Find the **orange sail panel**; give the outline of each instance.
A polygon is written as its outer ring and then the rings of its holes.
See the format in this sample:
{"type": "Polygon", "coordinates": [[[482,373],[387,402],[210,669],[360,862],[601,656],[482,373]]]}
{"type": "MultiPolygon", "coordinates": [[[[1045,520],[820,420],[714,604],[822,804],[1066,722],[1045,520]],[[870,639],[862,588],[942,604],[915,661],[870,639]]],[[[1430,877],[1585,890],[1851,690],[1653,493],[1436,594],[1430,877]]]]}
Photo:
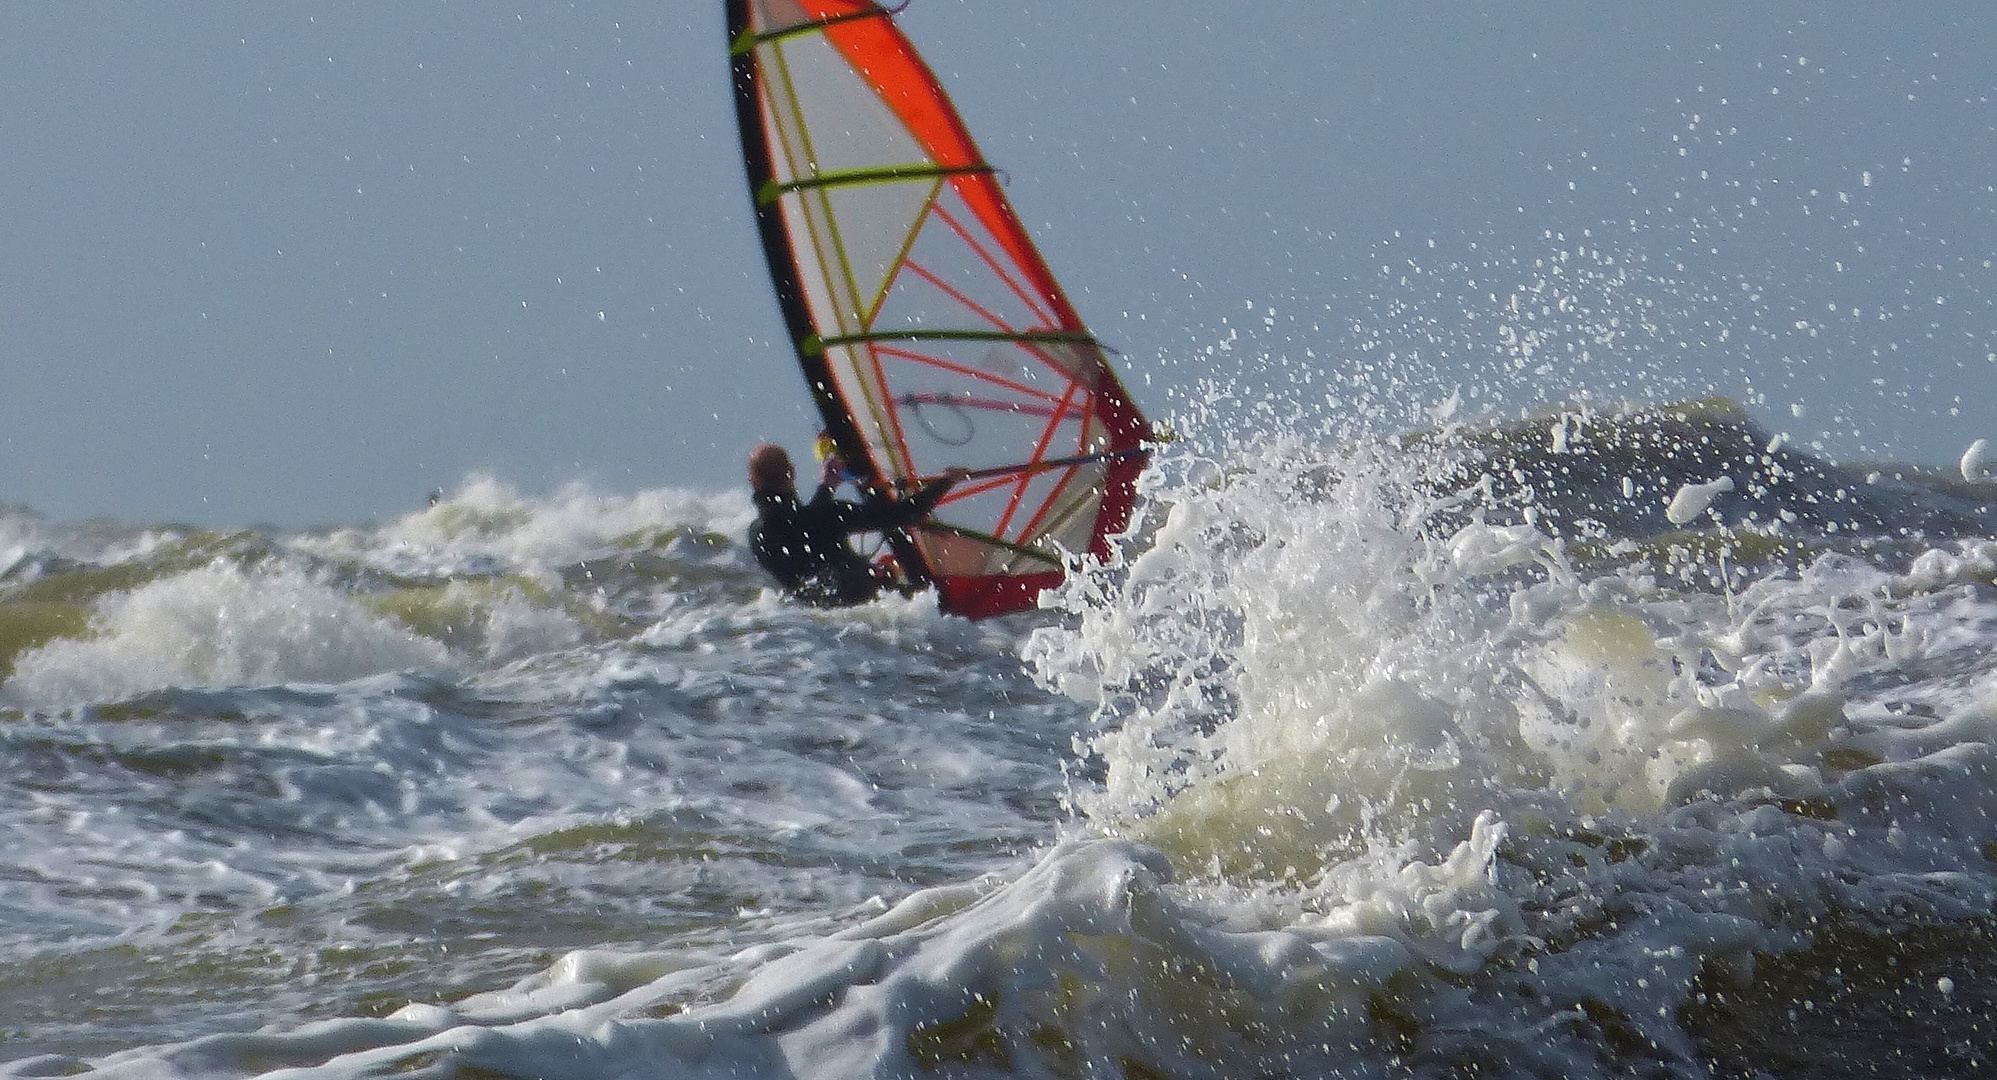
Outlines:
{"type": "Polygon", "coordinates": [[[1062,552],[1108,557],[1108,538],[1126,527],[1148,427],[1037,251],[941,86],[885,9],[870,0],[728,0],[735,83],[745,162],[777,296],[823,421],[871,497],[892,498],[953,465],[974,469],[925,524],[895,542],[905,568],[936,586],[946,610],[974,617],[1025,609],[1063,576],[1062,552]]]}

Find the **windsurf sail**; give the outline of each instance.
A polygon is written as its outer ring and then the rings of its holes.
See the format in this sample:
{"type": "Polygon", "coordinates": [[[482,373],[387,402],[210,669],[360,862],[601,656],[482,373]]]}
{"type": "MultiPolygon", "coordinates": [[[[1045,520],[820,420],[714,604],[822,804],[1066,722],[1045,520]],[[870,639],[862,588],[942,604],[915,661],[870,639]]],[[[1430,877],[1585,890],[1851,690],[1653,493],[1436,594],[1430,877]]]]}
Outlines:
{"type": "Polygon", "coordinates": [[[1146,451],[1147,425],[1046,265],[938,81],[884,7],[869,0],[728,0],[736,101],[747,172],[776,294],[824,425],[869,497],[894,498],[955,465],[972,470],[923,525],[891,540],[906,573],[937,588],[944,609],[976,618],[1033,607],[1041,591],[1062,581],[1065,552],[1107,558],[1109,538],[1126,527],[1146,451]]]}

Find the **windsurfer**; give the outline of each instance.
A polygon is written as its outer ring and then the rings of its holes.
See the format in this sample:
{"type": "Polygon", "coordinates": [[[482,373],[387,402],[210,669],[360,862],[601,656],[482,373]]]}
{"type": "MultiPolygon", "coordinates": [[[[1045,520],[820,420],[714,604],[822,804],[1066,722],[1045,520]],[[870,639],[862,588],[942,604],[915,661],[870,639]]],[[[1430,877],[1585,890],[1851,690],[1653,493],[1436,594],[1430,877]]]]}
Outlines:
{"type": "Polygon", "coordinates": [[[929,514],[951,486],[963,478],[965,469],[952,469],[906,498],[852,503],[838,499],[834,492],[844,476],[844,464],[835,453],[825,456],[815,494],[809,502],[799,502],[792,460],[781,447],[766,443],[753,448],[747,463],[758,518],[749,531],[750,550],[760,565],[775,578],[789,596],[815,606],[843,606],[867,602],[897,583],[891,575],[852,549],[848,538],[859,532],[885,532],[909,526],[929,514]]]}

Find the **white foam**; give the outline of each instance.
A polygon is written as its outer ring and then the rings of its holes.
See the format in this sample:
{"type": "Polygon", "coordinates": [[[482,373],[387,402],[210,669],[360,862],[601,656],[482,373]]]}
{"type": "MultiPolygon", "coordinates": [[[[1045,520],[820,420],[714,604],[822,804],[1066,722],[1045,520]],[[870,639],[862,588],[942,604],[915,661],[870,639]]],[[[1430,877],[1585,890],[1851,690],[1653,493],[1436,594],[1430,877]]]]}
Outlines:
{"type": "Polygon", "coordinates": [[[8,701],[40,709],[116,699],[162,688],[341,682],[394,671],[444,672],[454,665],[445,648],[367,610],[348,595],[289,570],[248,571],[219,563],[99,599],[89,639],[60,639],[21,654],[3,691],[8,701]]]}
{"type": "Polygon", "coordinates": [[[1438,866],[1411,867],[1398,882],[1378,884],[1335,912],[1285,928],[1224,924],[1172,893],[1172,869],[1158,853],[1127,843],[1091,839],[1063,844],[1014,877],[919,894],[876,919],[824,939],[750,957],[747,970],[668,956],[572,957],[508,993],[483,995],[449,1007],[411,1006],[385,1021],[336,1021],[290,1033],[218,1036],[96,1063],[102,1077],[233,1074],[290,1064],[292,1078],[373,1076],[418,1065],[551,1076],[615,1075],[637,1070],[683,1076],[902,1076],[979,1066],[1015,1075],[1060,1075],[1076,1062],[1137,1061],[1166,1075],[1216,1079],[1282,1063],[1303,1074],[1324,1073],[1368,1046],[1370,999],[1426,955],[1472,970],[1498,941],[1504,914],[1477,907],[1490,897],[1490,862],[1503,830],[1493,824],[1438,866]],[[717,984],[736,986],[728,999],[672,1015],[670,1005],[717,984]],[[1436,907],[1478,909],[1473,918],[1436,922],[1427,912],[1436,907]],[[1270,1044],[1272,1031],[1297,1036],[1270,1044]]]}
{"type": "Polygon", "coordinates": [[[1474,576],[1493,574],[1513,567],[1531,563],[1550,547],[1551,541],[1531,525],[1497,526],[1479,523],[1464,526],[1449,541],[1450,556],[1457,570],[1466,575],[1474,576]]]}
{"type": "Polygon", "coordinates": [[[358,559],[396,572],[444,575],[461,572],[551,573],[568,564],[656,543],[684,532],[741,536],[753,515],[746,493],[703,494],[669,488],[626,494],[601,492],[583,483],[570,483],[546,498],[530,498],[491,476],[473,475],[450,497],[373,529],[341,529],[322,538],[297,540],[298,547],[326,555],[358,559]]]}

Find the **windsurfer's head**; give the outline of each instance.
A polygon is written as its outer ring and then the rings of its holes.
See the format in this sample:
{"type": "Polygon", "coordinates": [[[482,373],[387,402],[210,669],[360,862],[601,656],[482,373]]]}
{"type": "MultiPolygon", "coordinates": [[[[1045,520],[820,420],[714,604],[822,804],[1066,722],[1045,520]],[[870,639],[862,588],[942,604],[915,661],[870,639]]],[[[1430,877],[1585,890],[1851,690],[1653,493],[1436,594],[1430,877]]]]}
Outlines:
{"type": "Polygon", "coordinates": [[[752,491],[758,494],[791,492],[795,490],[795,470],[789,455],[782,447],[769,443],[758,444],[751,452],[748,461],[749,478],[752,491]]]}

